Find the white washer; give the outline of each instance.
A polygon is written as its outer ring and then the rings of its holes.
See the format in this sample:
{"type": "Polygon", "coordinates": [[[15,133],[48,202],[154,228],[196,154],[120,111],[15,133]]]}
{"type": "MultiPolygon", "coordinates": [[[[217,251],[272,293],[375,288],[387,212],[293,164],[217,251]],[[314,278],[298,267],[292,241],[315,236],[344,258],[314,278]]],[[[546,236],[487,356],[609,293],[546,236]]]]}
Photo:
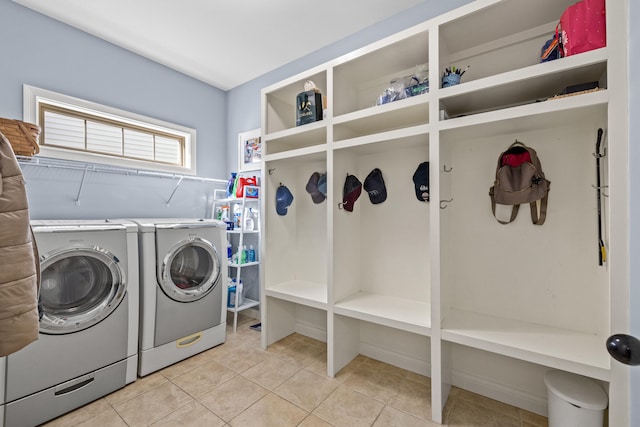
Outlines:
{"type": "Polygon", "coordinates": [[[4,412],[0,425],[13,426],[33,426],[45,422],[123,387],[136,379],[139,295],[137,224],[126,221],[90,220],[58,221],[31,221],[40,255],[42,276],[40,293],[44,314],[40,322],[39,339],[17,352],[5,357],[5,390],[3,398],[4,412]]]}
{"type": "Polygon", "coordinates": [[[138,225],[140,265],[141,304],[138,375],[143,376],[225,342],[226,335],[226,311],[225,304],[227,279],[226,252],[226,225],[220,221],[209,219],[133,219],[138,225]]]}

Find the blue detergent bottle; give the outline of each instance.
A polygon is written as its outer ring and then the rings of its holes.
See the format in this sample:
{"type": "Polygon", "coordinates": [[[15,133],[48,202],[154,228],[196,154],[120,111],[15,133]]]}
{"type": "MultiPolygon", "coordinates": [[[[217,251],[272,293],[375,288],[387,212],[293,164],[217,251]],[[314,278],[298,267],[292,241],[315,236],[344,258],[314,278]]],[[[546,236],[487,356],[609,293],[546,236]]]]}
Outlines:
{"type": "Polygon", "coordinates": [[[226,190],[226,196],[227,198],[231,198],[233,193],[233,188],[236,180],[237,174],[236,172],[231,172],[231,177],[228,181],[228,182],[226,190]]]}

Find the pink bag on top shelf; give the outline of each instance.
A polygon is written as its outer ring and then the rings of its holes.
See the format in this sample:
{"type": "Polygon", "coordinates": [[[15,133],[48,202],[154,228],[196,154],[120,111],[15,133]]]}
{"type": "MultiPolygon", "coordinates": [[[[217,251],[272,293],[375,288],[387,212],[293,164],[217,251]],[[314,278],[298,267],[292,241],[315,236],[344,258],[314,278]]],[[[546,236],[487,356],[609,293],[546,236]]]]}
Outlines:
{"type": "Polygon", "coordinates": [[[581,0],[565,10],[560,19],[560,22],[556,30],[560,35],[560,41],[562,48],[562,56],[568,56],[588,51],[606,46],[606,17],[605,0],[581,0]]]}

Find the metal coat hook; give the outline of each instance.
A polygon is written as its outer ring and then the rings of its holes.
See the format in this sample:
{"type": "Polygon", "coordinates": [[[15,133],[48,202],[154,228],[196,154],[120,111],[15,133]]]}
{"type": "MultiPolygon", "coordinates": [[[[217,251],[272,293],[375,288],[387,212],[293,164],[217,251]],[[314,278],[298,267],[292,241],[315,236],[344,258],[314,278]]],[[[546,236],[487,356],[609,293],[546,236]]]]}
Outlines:
{"type": "MultiPolygon", "coordinates": [[[[596,190],[600,190],[605,189],[609,187],[608,185],[602,186],[599,187],[595,185],[590,185],[596,190]]],[[[609,195],[603,192],[600,194],[605,197],[609,197],[609,195]]]]}
{"type": "Polygon", "coordinates": [[[272,173],[277,169],[275,168],[272,168],[268,169],[268,174],[270,175],[274,174],[272,173]]]}
{"type": "Polygon", "coordinates": [[[444,167],[443,168],[444,172],[448,173],[452,171],[453,169],[453,167],[447,168],[446,164],[442,166],[444,167]]]}
{"type": "Polygon", "coordinates": [[[445,209],[447,208],[447,204],[452,202],[453,200],[453,198],[452,198],[448,200],[440,200],[440,209],[445,209]],[[444,206],[443,204],[444,202],[444,206]]]}
{"type": "Polygon", "coordinates": [[[603,152],[602,154],[596,153],[592,153],[593,156],[597,158],[602,158],[607,156],[607,147],[605,147],[603,148],[603,152]]]}

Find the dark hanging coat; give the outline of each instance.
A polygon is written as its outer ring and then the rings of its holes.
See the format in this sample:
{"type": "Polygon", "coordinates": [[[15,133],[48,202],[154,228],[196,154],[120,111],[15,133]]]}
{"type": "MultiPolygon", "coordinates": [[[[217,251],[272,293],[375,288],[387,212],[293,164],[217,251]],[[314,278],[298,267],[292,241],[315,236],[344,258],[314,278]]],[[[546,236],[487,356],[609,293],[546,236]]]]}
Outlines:
{"type": "Polygon", "coordinates": [[[0,356],[5,356],[15,352],[38,339],[39,321],[37,301],[40,278],[39,262],[35,240],[30,229],[28,205],[24,179],[21,170],[7,138],[0,132],[0,356]]]}

